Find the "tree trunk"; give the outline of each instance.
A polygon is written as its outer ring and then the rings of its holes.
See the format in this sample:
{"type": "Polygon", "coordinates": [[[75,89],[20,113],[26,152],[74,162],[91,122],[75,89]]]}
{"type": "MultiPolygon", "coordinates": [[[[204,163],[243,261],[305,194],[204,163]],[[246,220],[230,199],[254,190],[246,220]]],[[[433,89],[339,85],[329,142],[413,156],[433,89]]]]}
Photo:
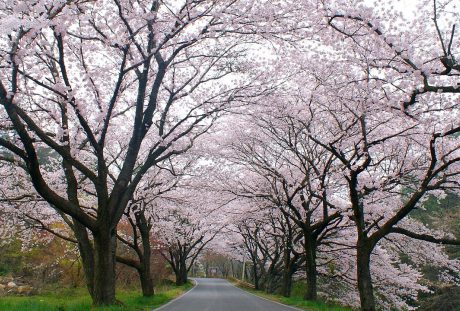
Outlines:
{"type": "Polygon", "coordinates": [[[94,279],[93,300],[93,304],[97,306],[115,304],[115,265],[116,261],[115,257],[116,245],[116,236],[114,230],[101,230],[94,234],[94,279]]]}
{"type": "Polygon", "coordinates": [[[82,260],[82,264],[85,277],[86,286],[91,297],[94,298],[94,256],[93,247],[88,236],[87,229],[77,221],[74,219],[73,230],[76,238],[78,242],[78,246],[80,254],[82,260]]]}
{"type": "Polygon", "coordinates": [[[362,246],[357,248],[357,270],[358,288],[360,297],[361,309],[363,311],[375,311],[376,309],[375,300],[370,269],[370,259],[371,251],[368,247],[362,246]]]}
{"type": "Polygon", "coordinates": [[[279,280],[277,276],[278,276],[278,272],[276,268],[276,266],[277,258],[275,258],[270,265],[266,274],[265,280],[265,284],[264,288],[266,292],[266,293],[273,294],[276,290],[278,283],[279,280]]]}
{"type": "Polygon", "coordinates": [[[291,268],[285,268],[283,272],[282,289],[281,289],[283,297],[290,297],[291,293],[292,285],[292,277],[291,268]]]}
{"type": "Polygon", "coordinates": [[[150,265],[150,257],[146,262],[143,255],[138,257],[139,261],[127,258],[121,256],[117,256],[116,259],[118,262],[123,264],[131,268],[133,268],[137,271],[141,285],[142,293],[144,297],[150,297],[154,295],[154,290],[153,279],[151,274],[150,265]]]}
{"type": "Polygon", "coordinates": [[[179,272],[180,273],[176,274],[176,285],[179,286],[183,285],[187,283],[187,275],[183,273],[179,272]]]}
{"type": "Polygon", "coordinates": [[[150,297],[154,295],[154,288],[153,279],[151,271],[151,254],[150,233],[151,227],[147,221],[143,212],[136,215],[136,222],[141,234],[142,247],[143,251],[139,256],[141,263],[142,271],[139,272],[141,282],[142,292],[144,297],[150,297]]]}
{"type": "Polygon", "coordinates": [[[317,280],[316,257],[316,242],[311,238],[309,234],[305,234],[305,242],[304,247],[306,259],[305,263],[306,267],[306,272],[307,284],[306,291],[304,295],[304,300],[317,300],[317,280]]]}
{"type": "Polygon", "coordinates": [[[187,269],[185,260],[180,259],[179,266],[177,269],[176,274],[176,285],[179,286],[186,284],[188,280],[187,277],[187,269]]]}
{"type": "Polygon", "coordinates": [[[253,265],[254,283],[255,289],[258,290],[260,289],[260,284],[259,275],[257,270],[257,266],[253,261],[253,265]]]}
{"type": "Polygon", "coordinates": [[[232,278],[238,278],[234,265],[234,261],[232,259],[230,260],[231,266],[231,270],[232,278]]]}
{"type": "Polygon", "coordinates": [[[290,248],[286,248],[284,252],[284,265],[282,278],[281,293],[284,297],[289,297],[291,296],[292,286],[292,278],[297,269],[297,265],[298,255],[293,255],[292,259],[291,256],[292,252],[290,248]]]}
{"type": "Polygon", "coordinates": [[[142,293],[144,297],[150,297],[154,295],[154,284],[153,279],[150,272],[150,269],[146,270],[145,271],[145,268],[138,270],[138,271],[140,278],[141,283],[142,293]]]}

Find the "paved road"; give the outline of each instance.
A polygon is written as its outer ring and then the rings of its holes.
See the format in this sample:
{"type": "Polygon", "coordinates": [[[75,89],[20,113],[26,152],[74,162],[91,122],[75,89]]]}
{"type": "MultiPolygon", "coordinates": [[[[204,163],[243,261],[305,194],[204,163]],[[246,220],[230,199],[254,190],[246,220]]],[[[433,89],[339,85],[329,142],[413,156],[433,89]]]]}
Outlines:
{"type": "Polygon", "coordinates": [[[214,279],[196,278],[197,285],[188,292],[182,296],[168,304],[155,310],[168,311],[292,311],[297,309],[271,302],[247,293],[242,290],[235,287],[225,280],[221,279],[214,279]]]}

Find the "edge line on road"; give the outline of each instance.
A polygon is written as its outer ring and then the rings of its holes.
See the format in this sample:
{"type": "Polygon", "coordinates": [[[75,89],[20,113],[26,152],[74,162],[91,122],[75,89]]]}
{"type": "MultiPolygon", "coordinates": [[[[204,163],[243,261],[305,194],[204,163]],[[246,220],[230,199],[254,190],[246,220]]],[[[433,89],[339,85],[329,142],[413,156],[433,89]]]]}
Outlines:
{"type": "Polygon", "coordinates": [[[260,299],[262,299],[279,305],[299,311],[307,311],[304,309],[300,309],[296,307],[288,305],[272,300],[259,296],[250,292],[244,290],[233,284],[227,280],[227,281],[230,285],[247,294],[251,295],[260,299]]]}
{"type": "Polygon", "coordinates": [[[193,281],[195,283],[193,288],[192,288],[186,292],[168,302],[168,303],[165,304],[160,306],[157,308],[152,309],[152,311],[156,311],[161,310],[168,306],[177,300],[181,299],[182,298],[194,290],[198,285],[199,284],[197,280],[195,279],[191,279],[191,281],[193,281]]]}

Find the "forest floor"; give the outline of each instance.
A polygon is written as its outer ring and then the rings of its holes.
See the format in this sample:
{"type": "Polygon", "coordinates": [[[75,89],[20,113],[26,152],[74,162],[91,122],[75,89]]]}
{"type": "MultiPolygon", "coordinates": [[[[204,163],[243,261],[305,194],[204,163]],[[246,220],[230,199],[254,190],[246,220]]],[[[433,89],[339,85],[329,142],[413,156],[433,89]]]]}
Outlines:
{"type": "Polygon", "coordinates": [[[285,297],[281,295],[273,294],[269,294],[263,291],[253,289],[245,283],[237,280],[231,279],[230,281],[237,287],[257,296],[297,308],[310,311],[351,311],[355,310],[351,308],[323,302],[319,301],[308,301],[303,299],[303,294],[304,288],[303,284],[299,283],[294,283],[292,291],[291,297],[285,297]]]}
{"type": "Polygon", "coordinates": [[[166,303],[182,294],[193,286],[191,283],[181,286],[165,286],[159,287],[153,297],[143,297],[139,290],[121,290],[117,291],[117,299],[122,303],[120,306],[100,307],[98,308],[92,307],[91,299],[85,288],[72,288],[60,289],[32,296],[8,296],[0,298],[0,311],[9,311],[13,310],[18,311],[81,311],[85,310],[104,311],[139,311],[150,310],[166,303]]]}

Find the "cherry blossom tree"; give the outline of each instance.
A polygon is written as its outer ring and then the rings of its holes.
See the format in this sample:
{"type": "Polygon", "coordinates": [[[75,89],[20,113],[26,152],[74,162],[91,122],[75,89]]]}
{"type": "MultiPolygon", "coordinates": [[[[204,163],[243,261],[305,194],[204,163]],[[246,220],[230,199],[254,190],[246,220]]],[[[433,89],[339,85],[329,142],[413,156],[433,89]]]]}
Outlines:
{"type": "Polygon", "coordinates": [[[175,192],[180,192],[181,185],[180,180],[193,170],[193,165],[197,160],[196,156],[193,152],[184,157],[179,157],[179,159],[171,158],[149,171],[144,178],[144,182],[138,188],[124,213],[124,221],[129,224],[130,230],[127,232],[118,232],[118,241],[129,247],[136,254],[136,259],[126,256],[117,255],[117,261],[133,268],[137,270],[141,281],[142,292],[144,296],[152,296],[154,292],[154,282],[151,271],[151,260],[153,248],[158,246],[152,244],[160,244],[161,236],[155,236],[154,233],[158,233],[158,229],[153,229],[158,225],[157,221],[158,209],[163,208],[158,201],[167,202],[170,200],[174,200],[175,192]]]}
{"type": "MultiPolygon", "coordinates": [[[[173,201],[163,201],[162,210],[157,213],[158,225],[157,232],[165,246],[162,250],[163,257],[167,260],[176,276],[176,285],[184,285],[188,280],[188,274],[198,257],[209,243],[217,236],[226,225],[225,221],[225,217],[219,214],[219,208],[212,204],[207,204],[206,208],[202,204],[203,200],[194,201],[184,198],[177,198],[173,201]]],[[[200,197],[196,191],[195,193],[188,193],[187,197],[200,197]]]]}
{"type": "MultiPolygon", "coordinates": [[[[292,277],[302,265],[304,258],[302,255],[300,241],[302,236],[297,228],[287,216],[282,214],[277,207],[263,207],[257,212],[253,212],[249,218],[247,214],[246,217],[234,223],[235,231],[241,236],[241,240],[234,247],[239,248],[251,262],[251,275],[256,289],[262,289],[269,293],[280,292],[285,296],[290,296],[292,285],[292,277]]],[[[255,201],[251,204],[257,204],[255,201]]]]}

